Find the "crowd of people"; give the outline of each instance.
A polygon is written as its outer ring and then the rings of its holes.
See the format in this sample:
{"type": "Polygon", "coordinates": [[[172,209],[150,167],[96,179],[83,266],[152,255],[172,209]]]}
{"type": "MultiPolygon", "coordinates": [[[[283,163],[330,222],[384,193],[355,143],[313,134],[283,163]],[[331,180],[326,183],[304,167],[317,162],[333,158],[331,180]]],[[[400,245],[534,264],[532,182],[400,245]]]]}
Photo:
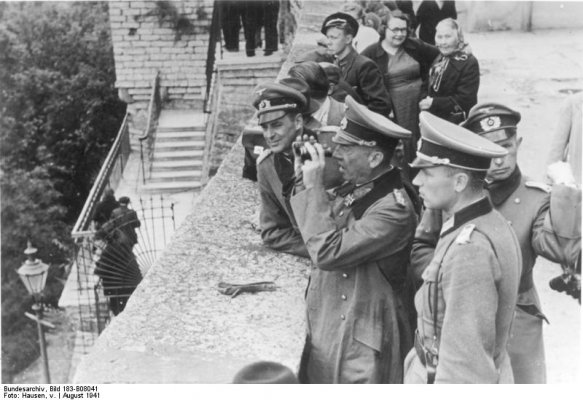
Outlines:
{"type": "Polygon", "coordinates": [[[571,296],[580,296],[581,230],[580,146],[581,132],[579,104],[579,125],[568,123],[569,134],[556,134],[558,143],[547,172],[551,185],[530,180],[516,164],[522,138],[518,130],[522,115],[510,105],[495,102],[478,103],[480,69],[457,21],[454,2],[424,1],[414,15],[410,1],[358,2],[348,4],[323,20],[317,48],[299,55],[285,79],[260,84],[254,91],[253,103],[266,148],[256,159],[256,176],[261,200],[260,223],[263,244],[275,250],[312,259],[313,267],[306,292],[306,342],[297,379],[303,383],[545,383],[546,373],[542,328],[545,319],[533,280],[533,267],[538,255],[560,264],[573,275],[571,296]],[[366,26],[379,34],[368,34],[359,36],[366,26]]]}

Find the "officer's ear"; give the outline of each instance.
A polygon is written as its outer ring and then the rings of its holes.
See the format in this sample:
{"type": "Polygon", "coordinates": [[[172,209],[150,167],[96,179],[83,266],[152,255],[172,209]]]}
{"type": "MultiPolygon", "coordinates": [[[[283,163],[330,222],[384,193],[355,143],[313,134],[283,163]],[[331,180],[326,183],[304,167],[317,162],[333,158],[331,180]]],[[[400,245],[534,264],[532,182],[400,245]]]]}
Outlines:
{"type": "Polygon", "coordinates": [[[516,141],[516,146],[517,150],[518,150],[521,144],[523,139],[522,137],[518,137],[516,141]]]}
{"type": "Polygon", "coordinates": [[[454,174],[454,189],[456,193],[460,193],[464,191],[468,186],[470,181],[470,177],[468,173],[460,171],[454,174]]]}
{"type": "Polygon", "coordinates": [[[293,120],[296,131],[297,130],[301,129],[303,126],[303,117],[301,113],[297,113],[294,117],[293,120]]]}
{"type": "Polygon", "coordinates": [[[385,156],[383,152],[377,150],[373,150],[373,151],[369,153],[368,159],[370,168],[373,169],[379,166],[383,163],[385,156]]]}

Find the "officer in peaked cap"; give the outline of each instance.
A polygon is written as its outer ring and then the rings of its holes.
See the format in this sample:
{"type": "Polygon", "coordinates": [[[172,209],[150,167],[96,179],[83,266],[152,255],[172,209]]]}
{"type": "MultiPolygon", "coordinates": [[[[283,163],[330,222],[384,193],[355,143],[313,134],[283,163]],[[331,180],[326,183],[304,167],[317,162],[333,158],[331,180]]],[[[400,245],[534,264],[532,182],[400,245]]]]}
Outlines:
{"type": "Polygon", "coordinates": [[[507,348],[518,292],[519,277],[522,264],[520,246],[515,234],[505,218],[493,208],[484,189],[484,179],[492,158],[503,157],[508,153],[505,149],[460,127],[426,112],[420,112],[421,143],[412,166],[420,169],[412,184],[417,185],[427,208],[416,232],[410,261],[415,272],[420,273],[423,282],[415,297],[418,321],[414,347],[405,360],[405,383],[511,383],[513,375],[507,348]],[[435,230],[436,235],[426,242],[421,239],[433,226],[425,220],[430,212],[437,212],[444,222],[435,230]]]}
{"type": "MultiPolygon", "coordinates": [[[[301,256],[308,257],[307,251],[298,231],[293,214],[289,205],[289,200],[294,183],[294,170],[292,150],[292,143],[296,138],[305,136],[316,137],[315,133],[304,128],[302,113],[306,111],[309,99],[301,92],[309,93],[309,88],[305,82],[296,78],[287,78],[279,82],[272,82],[260,84],[255,90],[252,103],[257,110],[258,121],[269,149],[264,150],[257,159],[257,177],[261,199],[260,220],[261,235],[264,244],[272,249],[301,256]]],[[[331,186],[340,180],[338,169],[328,166],[327,185],[331,186]]]]}
{"type": "Polygon", "coordinates": [[[336,145],[332,155],[338,162],[346,183],[331,191],[326,191],[321,177],[326,158],[321,144],[304,143],[311,157],[304,161],[296,156],[296,171],[301,170],[290,203],[300,231],[314,265],[306,295],[307,316],[310,322],[305,351],[300,368],[300,383],[402,383],[403,357],[412,345],[412,332],[402,296],[404,291],[410,247],[417,219],[412,203],[402,184],[399,170],[393,167],[390,162],[398,139],[409,137],[411,133],[355,101],[350,95],[346,99],[346,118],[332,140],[336,145]]]}
{"type": "Polygon", "coordinates": [[[494,159],[487,175],[487,188],[493,205],[511,224],[519,240],[522,252],[522,270],[519,289],[519,294],[509,347],[509,351],[515,383],[546,383],[546,370],[542,330],[543,320],[547,320],[542,312],[538,294],[533,279],[533,268],[539,254],[550,260],[569,264],[569,260],[574,261],[580,250],[580,231],[579,218],[573,223],[575,210],[580,210],[580,190],[564,185],[555,185],[552,190],[547,185],[533,181],[523,175],[517,164],[517,153],[522,140],[517,134],[517,125],[521,118],[520,113],[502,104],[496,103],[481,103],[471,109],[467,120],[460,125],[480,136],[507,149],[508,155],[494,159]]]}
{"type": "Polygon", "coordinates": [[[257,86],[254,91],[254,98],[252,104],[257,109],[258,121],[260,125],[279,119],[289,113],[297,114],[303,112],[307,105],[308,101],[304,95],[298,90],[290,86],[275,82],[267,82],[257,86]]]}

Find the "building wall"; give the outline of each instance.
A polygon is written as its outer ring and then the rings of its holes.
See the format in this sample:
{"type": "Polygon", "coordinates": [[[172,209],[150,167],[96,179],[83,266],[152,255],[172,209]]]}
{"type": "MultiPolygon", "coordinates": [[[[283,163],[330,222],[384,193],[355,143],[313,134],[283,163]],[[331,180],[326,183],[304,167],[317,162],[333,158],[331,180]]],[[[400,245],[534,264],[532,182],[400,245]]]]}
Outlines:
{"type": "Polygon", "coordinates": [[[530,23],[532,30],[542,29],[583,28],[583,19],[579,16],[583,15],[583,2],[579,1],[460,1],[455,3],[459,14],[458,18],[467,32],[509,30],[527,30],[530,23]]]}

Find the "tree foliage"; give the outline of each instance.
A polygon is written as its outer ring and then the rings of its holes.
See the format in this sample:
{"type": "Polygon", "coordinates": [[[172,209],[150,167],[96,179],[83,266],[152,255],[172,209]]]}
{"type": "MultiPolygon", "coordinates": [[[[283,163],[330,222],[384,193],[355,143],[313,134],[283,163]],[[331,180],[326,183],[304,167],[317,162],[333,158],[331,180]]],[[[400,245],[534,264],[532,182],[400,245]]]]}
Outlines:
{"type": "Polygon", "coordinates": [[[47,301],[56,304],[62,285],[54,276],[58,274],[54,266],[70,258],[72,249],[70,230],[81,209],[101,164],[115,137],[125,113],[125,104],[119,100],[114,86],[115,73],[106,2],[0,2],[0,133],[1,137],[0,172],[2,239],[2,325],[3,381],[27,363],[11,352],[14,344],[8,339],[34,337],[35,333],[18,335],[31,326],[24,320],[22,304],[26,294],[15,272],[24,260],[22,253],[29,238],[39,250],[38,257],[50,264],[47,301]]]}

